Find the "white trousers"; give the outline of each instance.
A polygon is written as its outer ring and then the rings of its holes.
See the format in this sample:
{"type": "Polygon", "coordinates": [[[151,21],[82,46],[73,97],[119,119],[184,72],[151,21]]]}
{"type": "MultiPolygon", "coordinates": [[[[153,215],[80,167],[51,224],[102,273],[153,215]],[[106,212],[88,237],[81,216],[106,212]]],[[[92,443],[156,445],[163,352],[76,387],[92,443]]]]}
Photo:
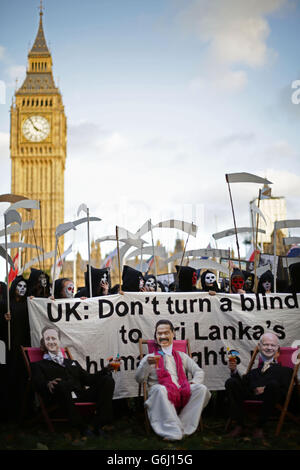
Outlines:
{"type": "Polygon", "coordinates": [[[173,440],[180,440],[186,435],[191,435],[198,427],[202,411],[209,401],[211,394],[205,385],[201,384],[190,384],[191,394],[188,402],[178,415],[174,406],[169,400],[166,387],[159,384],[154,384],[149,391],[149,397],[145,403],[150,423],[155,433],[160,436],[173,440]]]}

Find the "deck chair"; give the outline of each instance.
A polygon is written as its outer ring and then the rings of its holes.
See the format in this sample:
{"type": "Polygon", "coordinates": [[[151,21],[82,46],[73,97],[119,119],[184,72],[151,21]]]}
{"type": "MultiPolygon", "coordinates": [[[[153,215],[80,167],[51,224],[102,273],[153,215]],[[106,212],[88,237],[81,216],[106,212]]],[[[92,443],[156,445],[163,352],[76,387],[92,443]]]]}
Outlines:
{"type": "MultiPolygon", "coordinates": [[[[34,389],[32,378],[31,363],[36,362],[42,359],[44,352],[38,347],[25,347],[21,346],[21,349],[28,377],[27,384],[23,401],[22,412],[22,416],[24,416],[24,411],[27,404],[30,391],[33,391],[36,397],[40,410],[41,415],[48,429],[51,433],[55,432],[53,422],[67,422],[68,418],[62,414],[57,404],[55,405],[47,406],[44,401],[40,393],[34,389]]],[[[95,409],[95,402],[75,402],[76,405],[81,413],[92,413],[95,409]]],[[[62,354],[67,358],[72,360],[73,358],[68,348],[61,348],[62,354]]]]}
{"type": "MultiPolygon", "coordinates": [[[[289,347],[280,347],[279,354],[277,361],[283,366],[293,368],[293,372],[288,390],[283,404],[278,403],[275,408],[279,411],[279,418],[277,422],[275,433],[276,437],[280,434],[282,426],[286,416],[287,416],[295,422],[299,424],[300,423],[300,419],[293,414],[288,408],[293,392],[299,395],[299,387],[297,375],[299,367],[300,357],[300,349],[289,347]]],[[[244,408],[248,413],[254,410],[257,411],[263,402],[260,400],[243,400],[244,408]]],[[[251,370],[259,352],[258,345],[254,351],[246,371],[246,375],[251,370]]],[[[229,419],[226,428],[230,424],[231,420],[229,419]]]]}
{"type": "MultiPolygon", "coordinates": [[[[154,352],[155,344],[155,340],[149,340],[141,338],[139,340],[139,351],[141,360],[144,355],[145,355],[143,349],[144,344],[147,348],[146,354],[150,354],[154,352]]],[[[191,353],[189,339],[185,340],[173,340],[173,346],[177,352],[178,351],[184,352],[191,357],[191,353]]],[[[150,433],[151,427],[148,416],[146,408],[144,406],[145,424],[147,433],[150,433]]],[[[144,381],[142,385],[143,389],[143,398],[144,404],[148,397],[147,383],[144,381]]],[[[203,430],[202,416],[199,425],[200,429],[203,430]]],[[[139,395],[141,393],[139,390],[139,395]]]]}

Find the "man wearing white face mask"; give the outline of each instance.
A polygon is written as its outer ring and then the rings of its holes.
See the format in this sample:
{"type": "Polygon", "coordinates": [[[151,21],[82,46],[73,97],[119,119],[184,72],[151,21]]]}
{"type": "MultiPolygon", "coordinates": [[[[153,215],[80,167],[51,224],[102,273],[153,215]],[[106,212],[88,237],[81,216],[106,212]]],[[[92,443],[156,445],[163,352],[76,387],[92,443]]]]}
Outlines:
{"type": "Polygon", "coordinates": [[[65,298],[70,299],[74,297],[74,284],[72,280],[68,278],[63,278],[59,279],[56,279],[55,281],[54,298],[56,299],[60,299],[65,298]]]}
{"type": "Polygon", "coordinates": [[[201,281],[202,291],[205,291],[212,295],[213,295],[217,292],[221,292],[217,283],[217,279],[216,275],[212,272],[208,270],[205,270],[201,275],[201,281]]]}
{"type": "Polygon", "coordinates": [[[269,294],[273,292],[274,290],[274,278],[272,272],[269,270],[264,273],[261,276],[259,280],[258,287],[258,293],[265,294],[269,294]]]}

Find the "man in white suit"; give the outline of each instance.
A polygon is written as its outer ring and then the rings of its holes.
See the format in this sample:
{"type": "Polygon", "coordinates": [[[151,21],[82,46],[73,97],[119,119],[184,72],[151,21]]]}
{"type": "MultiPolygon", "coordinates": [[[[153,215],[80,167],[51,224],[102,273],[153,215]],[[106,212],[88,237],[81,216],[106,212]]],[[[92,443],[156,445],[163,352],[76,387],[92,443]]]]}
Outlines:
{"type": "Polygon", "coordinates": [[[211,395],[204,383],[204,372],[186,353],[174,351],[173,342],[175,336],[173,324],[168,320],[159,320],[156,325],[154,337],[156,341],[155,352],[147,355],[142,359],[136,373],[136,380],[140,383],[146,381],[149,389],[148,398],[145,403],[150,423],[155,433],[167,440],[181,440],[184,436],[193,434],[198,427],[202,411],[209,401],[211,395]],[[157,368],[155,356],[160,356],[157,368]],[[193,378],[188,382],[187,373],[193,378]]]}

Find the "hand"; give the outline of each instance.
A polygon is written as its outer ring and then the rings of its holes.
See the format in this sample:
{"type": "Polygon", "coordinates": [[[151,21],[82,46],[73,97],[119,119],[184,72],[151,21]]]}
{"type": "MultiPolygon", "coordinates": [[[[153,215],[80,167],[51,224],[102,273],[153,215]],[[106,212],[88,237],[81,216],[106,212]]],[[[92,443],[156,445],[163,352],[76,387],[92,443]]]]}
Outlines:
{"type": "Polygon", "coordinates": [[[119,356],[115,358],[112,357],[114,356],[112,356],[107,359],[109,361],[107,367],[108,370],[111,371],[115,371],[120,369],[121,359],[119,356]]]}
{"type": "Polygon", "coordinates": [[[265,389],[265,386],[261,386],[263,387],[256,387],[254,390],[254,394],[257,395],[263,394],[265,389]]]}
{"type": "Polygon", "coordinates": [[[209,295],[213,295],[212,296],[216,295],[216,292],[212,290],[210,290],[208,291],[209,295]]]}
{"type": "Polygon", "coordinates": [[[12,313],[8,312],[4,314],[5,319],[8,321],[12,320],[11,319],[11,314],[12,313]]]}
{"type": "Polygon", "coordinates": [[[47,384],[48,390],[49,388],[50,393],[53,393],[55,386],[58,382],[62,380],[61,378],[57,378],[53,380],[48,382],[47,384]]]}
{"type": "Polygon", "coordinates": [[[153,356],[149,356],[147,359],[148,364],[151,365],[155,365],[156,363],[155,357],[153,356]]]}
{"type": "Polygon", "coordinates": [[[103,295],[107,295],[109,290],[109,286],[108,282],[103,282],[102,280],[101,284],[100,284],[103,291],[103,295]]]}

